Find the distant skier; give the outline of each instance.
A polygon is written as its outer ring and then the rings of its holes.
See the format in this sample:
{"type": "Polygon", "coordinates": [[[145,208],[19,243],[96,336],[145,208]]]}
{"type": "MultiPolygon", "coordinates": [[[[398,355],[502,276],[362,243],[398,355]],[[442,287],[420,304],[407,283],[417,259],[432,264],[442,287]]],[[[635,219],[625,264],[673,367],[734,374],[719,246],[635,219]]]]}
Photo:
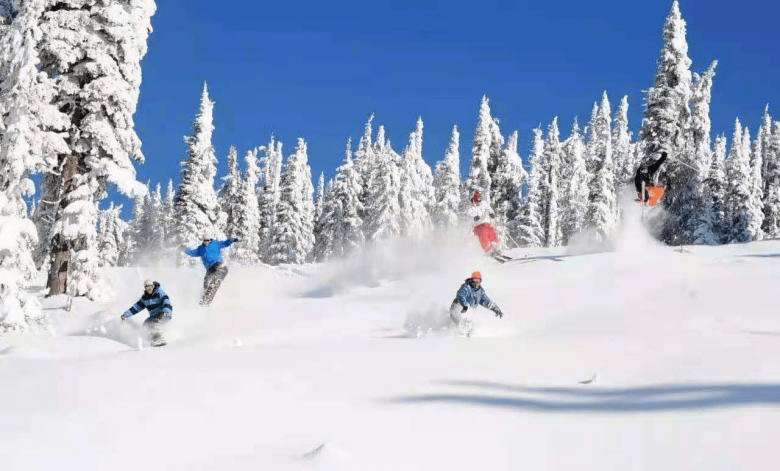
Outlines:
{"type": "Polygon", "coordinates": [[[168,296],[160,286],[158,282],[148,279],[144,281],[144,291],[141,297],[137,302],[120,316],[123,321],[138,313],[144,309],[148,310],[149,316],[143,323],[144,328],[150,333],[150,342],[152,346],[164,346],[166,342],[162,335],[161,330],[162,326],[171,320],[173,307],[168,296]]]}
{"type": "Polygon", "coordinates": [[[471,205],[468,211],[469,216],[474,219],[475,223],[481,222],[484,223],[490,223],[491,218],[494,218],[494,214],[487,202],[483,201],[482,196],[480,191],[474,191],[470,199],[471,205]]]}
{"type": "Polygon", "coordinates": [[[661,166],[667,159],[667,152],[662,152],[660,158],[651,164],[644,162],[640,165],[636,172],[634,180],[638,201],[645,202],[650,198],[646,188],[651,186],[655,186],[656,178],[656,174],[661,166]],[[645,189],[643,195],[643,187],[645,189]]]}
{"type": "Polygon", "coordinates": [[[482,200],[482,196],[479,191],[475,191],[470,200],[472,204],[468,211],[473,220],[472,231],[477,237],[484,252],[490,255],[496,260],[503,263],[512,258],[502,254],[500,249],[501,244],[491,220],[496,217],[488,204],[482,200]]]}
{"type": "Polygon", "coordinates": [[[220,241],[214,240],[209,236],[204,235],[202,239],[202,244],[196,248],[192,249],[188,249],[184,246],[184,251],[187,255],[200,257],[203,264],[206,269],[206,274],[204,278],[203,294],[199,304],[203,306],[210,305],[217,291],[228,272],[221,254],[221,250],[230,246],[239,240],[235,238],[220,241]]]}
{"type": "Polygon", "coordinates": [[[497,304],[490,299],[481,285],[482,279],[480,271],[475,271],[471,275],[460,287],[450,307],[449,313],[452,320],[459,328],[464,335],[470,336],[473,331],[473,322],[470,317],[466,313],[470,307],[475,307],[481,305],[494,312],[498,318],[503,318],[503,313],[497,304]]]}

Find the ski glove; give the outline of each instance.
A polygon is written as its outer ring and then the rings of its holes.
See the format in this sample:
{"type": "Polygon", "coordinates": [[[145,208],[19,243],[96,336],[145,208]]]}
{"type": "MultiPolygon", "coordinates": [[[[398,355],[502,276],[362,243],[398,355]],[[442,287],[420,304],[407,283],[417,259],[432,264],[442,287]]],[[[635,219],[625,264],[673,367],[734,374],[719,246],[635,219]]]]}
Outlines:
{"type": "Polygon", "coordinates": [[[240,242],[239,241],[239,239],[237,238],[233,238],[230,240],[234,243],[240,242]]]}
{"type": "Polygon", "coordinates": [[[462,312],[461,310],[462,313],[467,311],[469,306],[461,304],[462,308],[462,312]]]}
{"type": "Polygon", "coordinates": [[[493,306],[493,307],[491,310],[495,313],[496,317],[501,318],[503,317],[503,313],[501,310],[498,306],[493,306]]]}

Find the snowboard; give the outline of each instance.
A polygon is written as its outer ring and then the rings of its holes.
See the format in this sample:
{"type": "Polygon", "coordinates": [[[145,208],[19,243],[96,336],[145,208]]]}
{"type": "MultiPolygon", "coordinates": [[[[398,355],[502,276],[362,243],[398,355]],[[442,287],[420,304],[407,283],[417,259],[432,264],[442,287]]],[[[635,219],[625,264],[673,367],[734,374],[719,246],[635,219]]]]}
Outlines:
{"type": "Polygon", "coordinates": [[[204,279],[204,287],[203,294],[199,303],[202,306],[209,306],[213,300],[222,282],[225,278],[228,271],[224,265],[217,268],[212,271],[207,273],[204,279]]]}

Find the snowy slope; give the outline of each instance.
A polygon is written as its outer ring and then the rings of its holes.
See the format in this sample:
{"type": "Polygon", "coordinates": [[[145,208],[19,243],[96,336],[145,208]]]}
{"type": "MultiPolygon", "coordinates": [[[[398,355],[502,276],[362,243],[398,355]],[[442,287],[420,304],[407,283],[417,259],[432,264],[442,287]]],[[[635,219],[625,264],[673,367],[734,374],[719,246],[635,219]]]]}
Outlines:
{"type": "Polygon", "coordinates": [[[195,304],[202,272],[193,268],[146,268],[113,270],[117,293],[112,304],[94,305],[77,299],[72,312],[56,314],[55,336],[4,338],[0,356],[0,460],[3,469],[221,470],[294,469],[353,470],[594,469],[776,469],[776,437],[780,432],[780,300],[774,285],[780,274],[780,240],[722,247],[657,247],[632,230],[611,252],[593,253],[575,249],[516,251],[526,259],[499,265],[459,238],[437,240],[433,245],[398,244],[370,252],[358,260],[320,266],[242,268],[234,265],[214,304],[205,310],[195,304]],[[136,333],[118,325],[117,317],[140,296],[144,277],[158,278],[173,300],[175,317],[169,347],[137,350],[136,333]],[[507,314],[501,321],[485,310],[476,311],[476,337],[467,339],[441,327],[445,310],[462,280],[475,268],[482,271],[486,288],[507,314]]]}

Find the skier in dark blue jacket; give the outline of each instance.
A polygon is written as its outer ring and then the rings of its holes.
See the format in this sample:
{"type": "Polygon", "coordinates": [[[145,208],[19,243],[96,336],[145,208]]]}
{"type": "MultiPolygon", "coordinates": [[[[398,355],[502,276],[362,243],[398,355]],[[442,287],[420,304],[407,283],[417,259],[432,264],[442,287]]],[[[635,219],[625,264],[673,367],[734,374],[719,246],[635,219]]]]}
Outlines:
{"type": "Polygon", "coordinates": [[[465,335],[470,336],[473,330],[473,323],[466,313],[469,308],[481,305],[494,312],[497,317],[502,318],[503,313],[496,303],[489,298],[481,285],[482,279],[480,271],[475,271],[460,287],[451,305],[449,312],[451,318],[465,335]]]}
{"type": "Polygon", "coordinates": [[[141,297],[137,302],[121,315],[121,319],[126,320],[146,308],[149,313],[149,317],[144,321],[143,326],[151,333],[151,344],[154,346],[161,346],[166,344],[160,331],[162,326],[171,320],[173,307],[168,296],[160,286],[158,282],[148,279],[144,281],[144,291],[141,297]]]}
{"type": "Polygon", "coordinates": [[[184,252],[190,256],[196,256],[200,258],[206,270],[206,274],[204,278],[203,294],[199,304],[207,307],[211,303],[218,289],[228,272],[221,254],[222,249],[227,248],[239,240],[235,238],[224,240],[214,240],[209,236],[204,235],[201,245],[193,249],[189,249],[185,248],[184,252]]]}

